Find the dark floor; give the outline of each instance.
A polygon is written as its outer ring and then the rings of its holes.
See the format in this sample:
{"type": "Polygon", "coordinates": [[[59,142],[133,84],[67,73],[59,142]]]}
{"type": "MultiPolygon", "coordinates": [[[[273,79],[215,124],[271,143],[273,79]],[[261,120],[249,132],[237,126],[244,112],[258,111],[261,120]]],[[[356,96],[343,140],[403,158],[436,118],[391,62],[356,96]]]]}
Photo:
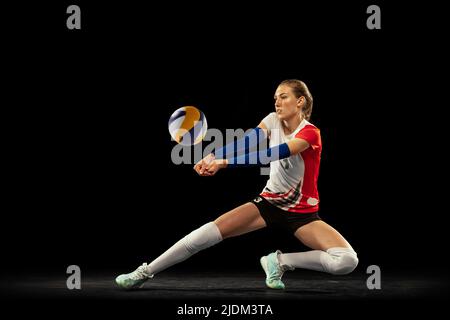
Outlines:
{"type": "Polygon", "coordinates": [[[253,273],[239,274],[230,272],[229,274],[216,274],[212,273],[200,274],[187,273],[183,274],[168,273],[159,275],[145,284],[144,288],[133,291],[122,291],[114,283],[115,273],[108,273],[93,275],[82,275],[81,290],[68,290],[66,284],[66,278],[62,276],[31,276],[24,278],[11,278],[2,281],[3,296],[8,298],[43,299],[106,299],[187,300],[194,299],[219,300],[223,299],[246,300],[250,299],[265,300],[351,300],[434,299],[442,298],[442,293],[448,291],[448,283],[441,278],[429,276],[385,275],[381,278],[381,290],[369,290],[366,285],[367,275],[363,274],[354,274],[343,276],[335,276],[313,272],[299,272],[286,274],[283,280],[286,285],[286,290],[281,291],[265,288],[264,279],[260,273],[253,273]]]}
{"type": "Polygon", "coordinates": [[[367,275],[354,273],[346,276],[334,276],[316,272],[304,271],[289,273],[285,277],[286,290],[279,291],[266,288],[261,273],[248,273],[242,274],[231,272],[225,273],[164,273],[148,281],[143,289],[132,291],[121,291],[114,283],[115,273],[89,274],[82,274],[81,290],[67,290],[65,276],[32,276],[24,277],[10,276],[1,280],[1,289],[2,307],[10,308],[17,317],[25,318],[40,317],[60,319],[68,316],[79,319],[88,315],[103,318],[108,314],[108,318],[179,319],[246,319],[297,319],[296,314],[301,313],[304,318],[333,318],[343,316],[347,319],[360,319],[370,315],[378,318],[395,316],[399,318],[437,316],[447,309],[448,282],[441,277],[430,275],[426,276],[390,275],[381,276],[381,290],[369,290],[366,285],[367,275]],[[203,308],[209,308],[209,314],[205,314],[203,308]]]}

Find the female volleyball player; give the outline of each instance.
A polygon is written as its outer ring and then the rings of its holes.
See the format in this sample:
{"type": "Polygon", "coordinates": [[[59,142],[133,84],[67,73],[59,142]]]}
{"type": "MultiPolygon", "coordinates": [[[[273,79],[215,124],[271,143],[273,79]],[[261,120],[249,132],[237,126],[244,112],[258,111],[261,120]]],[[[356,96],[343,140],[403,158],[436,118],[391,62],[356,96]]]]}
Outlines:
{"type": "MultiPolygon", "coordinates": [[[[297,80],[284,80],[277,88],[275,94],[275,111],[264,118],[260,124],[245,137],[244,154],[234,157],[234,149],[231,153],[226,151],[233,148],[227,146],[204,158],[193,167],[200,176],[211,176],[221,169],[238,166],[259,165],[270,162],[270,177],[262,193],[251,202],[246,203],[224,214],[190,233],[176,243],[160,256],[149,264],[144,264],[131,273],[118,276],[115,281],[121,288],[130,289],[142,286],[146,280],[163,270],[190,257],[194,254],[218,243],[224,239],[240,235],[269,226],[280,226],[290,232],[304,244],[313,250],[305,252],[283,253],[279,250],[259,259],[266,274],[266,286],[275,289],[284,289],[284,284],[281,279],[285,271],[300,268],[321,271],[338,275],[351,273],[358,264],[357,254],[340,233],[321,219],[318,214],[319,206],[319,196],[317,186],[322,145],[319,129],[309,122],[313,104],[313,98],[304,82],[297,80]],[[249,148],[267,138],[269,139],[269,148],[263,151],[251,152],[249,148]]],[[[236,144],[232,146],[239,148],[236,144]]]]}

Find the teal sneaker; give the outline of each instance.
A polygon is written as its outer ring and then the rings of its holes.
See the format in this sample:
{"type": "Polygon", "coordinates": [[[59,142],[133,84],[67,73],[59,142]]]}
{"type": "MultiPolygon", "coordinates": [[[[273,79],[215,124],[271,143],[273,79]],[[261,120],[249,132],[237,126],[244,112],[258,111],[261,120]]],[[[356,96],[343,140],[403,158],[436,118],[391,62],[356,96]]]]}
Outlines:
{"type": "Polygon", "coordinates": [[[277,250],[277,251],[269,254],[269,255],[261,257],[260,262],[263,269],[266,275],[266,284],[269,288],[276,289],[285,289],[285,285],[281,280],[285,270],[281,266],[278,260],[278,254],[281,254],[281,251],[277,250]]]}
{"type": "Polygon", "coordinates": [[[153,277],[153,275],[149,275],[146,271],[147,267],[147,263],[144,263],[144,264],[140,266],[134,271],[130,273],[126,274],[119,275],[115,280],[117,284],[120,288],[128,290],[133,289],[142,288],[145,282],[149,279],[153,277]]]}

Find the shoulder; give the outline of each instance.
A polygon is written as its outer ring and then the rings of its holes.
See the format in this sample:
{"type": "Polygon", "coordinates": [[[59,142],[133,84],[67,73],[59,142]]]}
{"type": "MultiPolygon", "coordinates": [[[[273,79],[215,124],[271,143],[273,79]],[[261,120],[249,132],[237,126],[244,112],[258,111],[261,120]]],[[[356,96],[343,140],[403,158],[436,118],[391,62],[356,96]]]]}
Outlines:
{"type": "Polygon", "coordinates": [[[297,138],[303,139],[310,143],[311,146],[313,146],[313,150],[316,146],[321,146],[321,141],[320,130],[314,125],[307,121],[306,120],[306,124],[303,127],[295,136],[297,138]]]}
{"type": "Polygon", "coordinates": [[[318,127],[306,120],[305,121],[305,125],[299,130],[299,134],[301,132],[309,131],[313,131],[318,133],[319,135],[320,133],[320,129],[318,127]]]}
{"type": "Polygon", "coordinates": [[[270,113],[269,113],[262,121],[267,128],[270,129],[274,128],[279,120],[277,114],[274,112],[270,113]]]}
{"type": "Polygon", "coordinates": [[[264,119],[268,119],[269,120],[274,121],[278,119],[276,112],[272,112],[268,114],[264,119]]]}

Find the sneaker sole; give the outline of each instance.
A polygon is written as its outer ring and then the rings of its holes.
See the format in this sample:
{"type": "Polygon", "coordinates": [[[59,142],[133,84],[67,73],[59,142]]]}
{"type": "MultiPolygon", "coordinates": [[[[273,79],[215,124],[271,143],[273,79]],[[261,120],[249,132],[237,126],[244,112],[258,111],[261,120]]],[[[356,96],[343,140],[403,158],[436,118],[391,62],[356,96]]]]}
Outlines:
{"type": "Polygon", "coordinates": [[[116,280],[117,281],[115,281],[117,285],[121,290],[130,291],[143,288],[145,284],[145,282],[144,282],[141,284],[137,286],[133,287],[127,287],[125,286],[121,283],[116,280]]]}

